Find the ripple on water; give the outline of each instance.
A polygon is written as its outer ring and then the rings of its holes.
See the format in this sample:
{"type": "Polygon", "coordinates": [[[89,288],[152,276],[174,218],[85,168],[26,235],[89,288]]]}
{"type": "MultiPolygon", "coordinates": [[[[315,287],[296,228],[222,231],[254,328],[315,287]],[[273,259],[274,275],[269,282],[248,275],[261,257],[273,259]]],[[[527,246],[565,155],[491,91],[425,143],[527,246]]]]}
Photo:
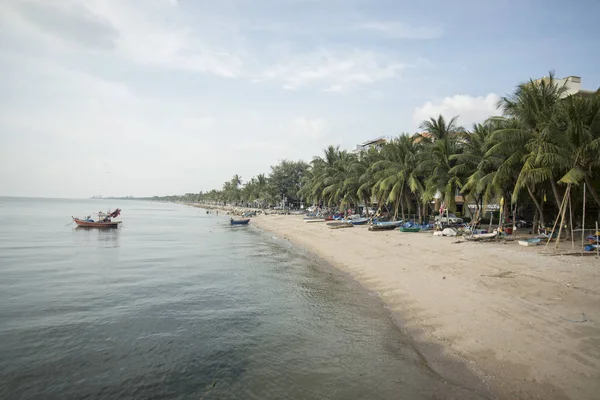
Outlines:
{"type": "Polygon", "coordinates": [[[160,398],[212,398],[279,399],[283,398],[372,399],[485,398],[484,392],[459,385],[449,385],[427,368],[410,340],[397,329],[375,293],[366,291],[342,275],[315,262],[286,242],[254,229],[230,229],[226,217],[199,216],[196,209],[168,204],[129,201],[122,205],[124,227],[113,232],[81,231],[64,226],[63,215],[111,206],[104,201],[0,200],[17,228],[0,241],[0,375],[0,399],[160,398]]]}

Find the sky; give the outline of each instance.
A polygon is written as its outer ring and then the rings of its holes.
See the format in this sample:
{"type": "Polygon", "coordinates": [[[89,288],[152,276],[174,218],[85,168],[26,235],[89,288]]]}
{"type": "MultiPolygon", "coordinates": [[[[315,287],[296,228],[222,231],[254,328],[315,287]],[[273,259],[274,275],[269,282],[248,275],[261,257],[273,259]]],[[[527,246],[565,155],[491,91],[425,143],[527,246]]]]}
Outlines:
{"type": "Polygon", "coordinates": [[[496,102],[521,82],[556,71],[556,76],[580,75],[583,89],[600,88],[600,32],[597,28],[600,2],[546,0],[506,1],[296,0],[0,0],[0,196],[83,198],[93,196],[149,196],[204,191],[219,187],[235,173],[248,180],[283,159],[309,161],[331,143],[349,149],[371,138],[416,132],[422,120],[442,114],[449,117],[459,115],[460,124],[467,127],[497,113],[496,102]]]}

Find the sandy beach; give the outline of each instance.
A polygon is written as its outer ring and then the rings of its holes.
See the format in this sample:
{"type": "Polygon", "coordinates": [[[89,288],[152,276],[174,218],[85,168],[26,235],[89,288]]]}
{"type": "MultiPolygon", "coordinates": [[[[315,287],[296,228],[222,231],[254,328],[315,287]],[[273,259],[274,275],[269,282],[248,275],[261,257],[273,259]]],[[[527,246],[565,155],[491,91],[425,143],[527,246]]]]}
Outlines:
{"type": "Polygon", "coordinates": [[[554,256],[539,254],[542,247],[521,247],[515,243],[456,243],[460,238],[434,237],[431,233],[369,232],[365,226],[336,230],[328,229],[324,223],[304,223],[301,216],[261,215],[252,219],[252,224],[286,239],[325,260],[351,276],[368,289],[379,294],[383,302],[392,312],[399,326],[408,332],[419,343],[441,349],[442,356],[458,359],[484,380],[499,398],[522,399],[598,399],[600,390],[600,261],[594,257],[554,256]]]}

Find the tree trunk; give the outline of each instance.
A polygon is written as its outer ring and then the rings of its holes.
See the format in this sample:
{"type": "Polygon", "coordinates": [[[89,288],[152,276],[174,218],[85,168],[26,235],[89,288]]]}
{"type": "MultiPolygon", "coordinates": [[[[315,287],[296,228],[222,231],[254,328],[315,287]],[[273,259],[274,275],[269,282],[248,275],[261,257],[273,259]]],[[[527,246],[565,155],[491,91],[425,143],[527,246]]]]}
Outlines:
{"type": "Polygon", "coordinates": [[[404,200],[404,196],[400,195],[400,204],[402,216],[403,221],[405,218],[405,213],[404,200]]]}
{"type": "Polygon", "coordinates": [[[553,193],[558,208],[559,207],[560,209],[560,205],[562,204],[562,197],[559,192],[558,188],[555,181],[552,179],[550,179],[550,181],[553,193]]]}
{"type": "MultiPolygon", "coordinates": [[[[526,185],[527,189],[527,190],[537,209],[539,214],[539,221],[540,225],[544,226],[544,221],[543,210],[540,204],[536,198],[529,185],[526,185]]],[[[536,225],[535,227],[534,225],[534,229],[537,229],[536,225]]]]}
{"type": "Polygon", "coordinates": [[[592,195],[598,206],[600,206],[600,197],[595,189],[591,184],[591,182],[589,178],[589,176],[585,175],[584,178],[587,188],[587,189],[592,195]]]}

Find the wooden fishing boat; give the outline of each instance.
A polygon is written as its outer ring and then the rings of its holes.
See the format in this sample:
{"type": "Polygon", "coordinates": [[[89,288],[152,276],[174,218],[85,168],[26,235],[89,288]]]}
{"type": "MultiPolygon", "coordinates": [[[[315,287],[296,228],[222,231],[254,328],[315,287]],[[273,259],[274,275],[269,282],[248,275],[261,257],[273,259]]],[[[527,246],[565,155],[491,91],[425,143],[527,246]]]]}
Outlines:
{"type": "Polygon", "coordinates": [[[325,222],[325,219],[323,218],[305,218],[303,219],[305,223],[323,222],[325,222]]]}
{"type": "Polygon", "coordinates": [[[369,226],[369,230],[372,231],[381,231],[392,230],[402,225],[403,221],[384,221],[380,222],[374,222],[373,224],[369,226]]]}
{"type": "Polygon", "coordinates": [[[122,221],[97,221],[83,220],[72,216],[73,221],[76,223],[77,227],[86,228],[118,228],[122,221]]]}
{"type": "Polygon", "coordinates": [[[468,241],[479,241],[492,240],[496,238],[498,234],[497,232],[493,232],[495,233],[476,234],[465,236],[463,236],[464,239],[468,241]]]}
{"type": "Polygon", "coordinates": [[[347,222],[341,221],[337,221],[333,222],[329,222],[326,224],[328,228],[333,229],[350,228],[354,226],[353,224],[347,222]]]}
{"type": "Polygon", "coordinates": [[[248,225],[248,224],[250,220],[249,218],[247,219],[240,219],[236,220],[232,218],[230,220],[230,224],[233,225],[248,225]]]}
{"type": "Polygon", "coordinates": [[[363,225],[368,223],[369,222],[369,218],[358,218],[350,220],[348,222],[354,225],[363,225]]]}
{"type": "Polygon", "coordinates": [[[537,246],[541,241],[541,239],[539,238],[528,238],[530,239],[518,240],[518,244],[521,246],[527,246],[525,247],[533,246],[537,246]]]}
{"type": "Polygon", "coordinates": [[[78,228],[118,228],[122,221],[114,221],[111,219],[120,216],[121,210],[117,208],[113,211],[109,211],[106,213],[102,212],[98,213],[98,220],[93,220],[90,215],[82,219],[72,216],[73,221],[74,221],[78,228]]]}
{"type": "Polygon", "coordinates": [[[369,226],[369,231],[385,231],[392,230],[396,229],[396,226],[392,225],[386,225],[374,224],[369,226]]]}
{"type": "Polygon", "coordinates": [[[399,231],[400,230],[402,232],[418,232],[422,229],[419,227],[400,227],[399,231]]]}

